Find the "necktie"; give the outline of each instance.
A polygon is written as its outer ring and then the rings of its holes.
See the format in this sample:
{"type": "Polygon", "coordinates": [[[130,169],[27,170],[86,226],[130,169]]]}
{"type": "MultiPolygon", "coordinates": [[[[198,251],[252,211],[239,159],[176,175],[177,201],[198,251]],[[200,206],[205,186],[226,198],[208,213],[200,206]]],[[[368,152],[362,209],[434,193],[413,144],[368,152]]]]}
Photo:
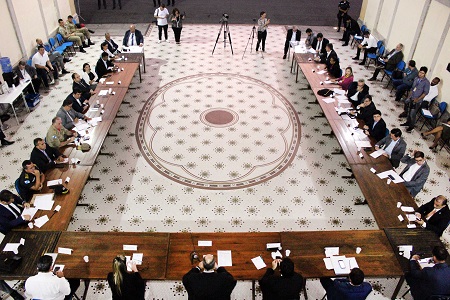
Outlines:
{"type": "Polygon", "coordinates": [[[426,215],[426,219],[428,220],[429,219],[436,213],[436,209],[433,209],[431,212],[426,215]]]}
{"type": "Polygon", "coordinates": [[[15,216],[17,219],[20,215],[20,210],[12,203],[10,204],[8,204],[8,208],[10,208],[10,210],[15,216]]]}
{"type": "Polygon", "coordinates": [[[134,43],[134,33],[132,33],[131,38],[131,44],[133,47],[134,43]]]}
{"type": "Polygon", "coordinates": [[[73,119],[68,112],[69,111],[65,111],[69,118],[73,123],[74,120],[73,119]]]}
{"type": "Polygon", "coordinates": [[[48,160],[48,162],[51,162],[51,160],[49,156],[48,155],[45,150],[41,150],[48,160]]]}

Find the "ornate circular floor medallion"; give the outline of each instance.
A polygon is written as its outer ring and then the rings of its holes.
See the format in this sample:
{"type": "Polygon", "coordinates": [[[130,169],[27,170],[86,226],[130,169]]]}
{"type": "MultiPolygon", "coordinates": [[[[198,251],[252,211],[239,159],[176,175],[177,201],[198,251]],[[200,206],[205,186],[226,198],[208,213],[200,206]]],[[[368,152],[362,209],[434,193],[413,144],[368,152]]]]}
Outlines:
{"type": "Polygon", "coordinates": [[[216,73],[194,75],[176,80],[162,87],[147,100],[141,112],[136,128],[136,138],[143,156],[154,169],[164,176],[182,184],[198,188],[220,190],[242,188],[261,183],[279,175],[293,160],[300,143],[300,122],[293,106],[276,90],[261,81],[249,77],[233,74],[216,73]]]}

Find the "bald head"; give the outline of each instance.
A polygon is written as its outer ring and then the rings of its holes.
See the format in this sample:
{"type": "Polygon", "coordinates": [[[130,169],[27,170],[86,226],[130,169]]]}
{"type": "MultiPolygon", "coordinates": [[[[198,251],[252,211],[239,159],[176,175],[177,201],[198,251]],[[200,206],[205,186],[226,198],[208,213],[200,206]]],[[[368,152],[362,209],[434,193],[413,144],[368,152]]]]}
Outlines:
{"type": "Polygon", "coordinates": [[[208,254],[204,256],[203,261],[203,266],[205,270],[210,270],[214,269],[215,265],[215,260],[213,255],[212,254],[208,254]]]}
{"type": "Polygon", "coordinates": [[[135,30],[135,25],[133,24],[131,25],[130,26],[130,32],[133,32],[134,34],[135,30]]]}

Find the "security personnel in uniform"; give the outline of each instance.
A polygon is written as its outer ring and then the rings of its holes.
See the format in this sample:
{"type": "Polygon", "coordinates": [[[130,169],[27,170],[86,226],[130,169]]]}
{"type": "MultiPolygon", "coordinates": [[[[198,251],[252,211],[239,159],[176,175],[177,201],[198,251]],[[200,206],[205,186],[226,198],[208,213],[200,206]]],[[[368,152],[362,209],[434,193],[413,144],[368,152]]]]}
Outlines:
{"type": "Polygon", "coordinates": [[[18,180],[18,185],[19,191],[18,189],[19,194],[24,201],[29,202],[31,199],[34,193],[40,191],[42,188],[45,180],[45,176],[37,167],[31,160],[25,160],[22,164],[23,170],[18,180]]]}

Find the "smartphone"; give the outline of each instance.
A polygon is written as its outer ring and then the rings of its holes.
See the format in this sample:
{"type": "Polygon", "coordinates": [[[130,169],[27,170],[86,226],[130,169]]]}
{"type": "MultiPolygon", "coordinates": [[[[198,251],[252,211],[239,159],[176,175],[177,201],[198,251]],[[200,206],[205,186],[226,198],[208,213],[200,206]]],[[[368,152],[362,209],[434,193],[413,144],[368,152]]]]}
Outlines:
{"type": "Polygon", "coordinates": [[[388,175],[388,176],[391,180],[395,180],[395,179],[392,175],[388,175]]]}
{"type": "Polygon", "coordinates": [[[58,266],[54,268],[53,273],[56,274],[60,269],[60,267],[58,266]]]}

